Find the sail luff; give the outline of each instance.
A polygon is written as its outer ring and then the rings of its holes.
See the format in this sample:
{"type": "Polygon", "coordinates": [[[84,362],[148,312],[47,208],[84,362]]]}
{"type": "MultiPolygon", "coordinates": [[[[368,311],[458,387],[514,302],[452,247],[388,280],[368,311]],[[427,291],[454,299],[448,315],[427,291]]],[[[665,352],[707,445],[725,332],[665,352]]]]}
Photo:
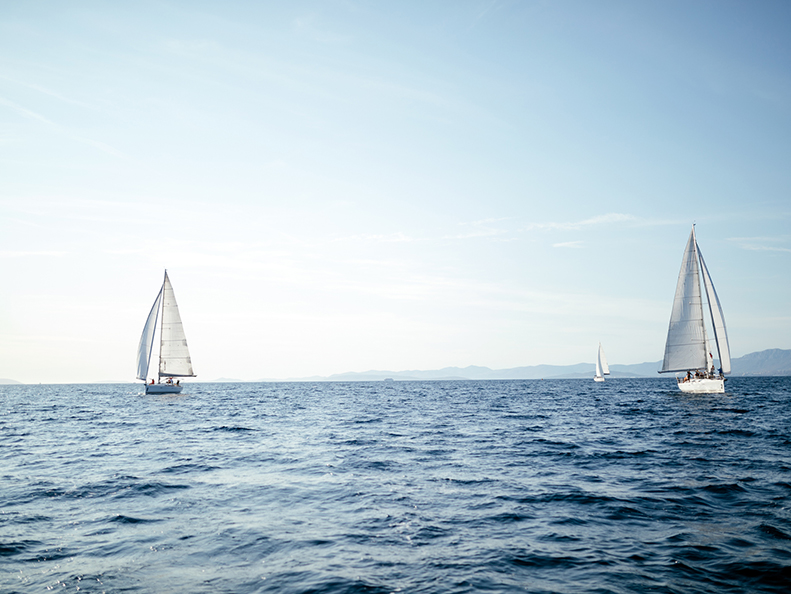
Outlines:
{"type": "Polygon", "coordinates": [[[706,368],[705,335],[696,243],[694,225],[682,259],[668,332],[663,365],[660,373],[706,368]]]}
{"type": "Polygon", "coordinates": [[[163,305],[160,352],[159,377],[193,377],[194,375],[186,339],[173,289],[166,271],[163,287],[163,305]]]}
{"type": "Polygon", "coordinates": [[[600,363],[601,363],[601,359],[600,356],[597,356],[596,365],[595,377],[603,377],[602,375],[602,371],[600,363]]]}
{"type": "Polygon", "coordinates": [[[138,349],[138,364],[137,379],[146,381],[150,363],[150,359],[153,349],[153,341],[164,285],[158,294],[146,320],[139,344],[138,349]]]}
{"type": "Polygon", "coordinates": [[[724,374],[731,372],[731,360],[726,327],[722,308],[717,294],[701,252],[698,247],[698,256],[700,261],[704,287],[706,292],[710,312],[712,321],[712,326],[720,364],[720,368],[724,374]]]}

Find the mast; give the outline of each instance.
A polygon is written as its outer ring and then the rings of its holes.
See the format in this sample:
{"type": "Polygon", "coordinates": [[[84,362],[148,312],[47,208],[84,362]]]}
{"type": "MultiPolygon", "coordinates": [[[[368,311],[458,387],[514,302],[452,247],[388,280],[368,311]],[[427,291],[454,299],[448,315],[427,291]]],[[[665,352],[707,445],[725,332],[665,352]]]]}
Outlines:
{"type": "MultiPolygon", "coordinates": [[[[703,293],[700,289],[701,281],[700,267],[697,265],[697,275],[696,286],[698,286],[698,291],[700,295],[700,312],[699,316],[701,321],[701,326],[703,337],[703,343],[702,348],[705,361],[705,365],[704,369],[708,372],[712,366],[710,356],[711,348],[703,313],[703,293]]],[[[694,238],[694,245],[696,264],[700,261],[700,252],[696,237],[695,223],[693,223],[692,233],[694,238]]]]}
{"type": "MultiPolygon", "coordinates": [[[[160,320],[160,343],[159,356],[158,377],[161,378],[162,376],[161,370],[162,366],[162,356],[164,337],[164,325],[165,321],[164,308],[164,302],[163,304],[163,314],[160,320]]],[[[165,287],[168,281],[167,271],[165,268],[163,283],[161,292],[164,297],[165,287]]]]}

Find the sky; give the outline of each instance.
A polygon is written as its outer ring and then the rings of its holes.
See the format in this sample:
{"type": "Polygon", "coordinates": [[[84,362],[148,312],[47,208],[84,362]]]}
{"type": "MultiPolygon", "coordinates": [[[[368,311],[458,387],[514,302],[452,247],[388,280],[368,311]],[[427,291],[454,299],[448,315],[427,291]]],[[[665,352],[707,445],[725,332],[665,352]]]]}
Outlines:
{"type": "Polygon", "coordinates": [[[321,1],[267,2],[145,1],[130,3],[75,1],[0,4],[0,378],[47,383],[134,380],[139,335],[167,268],[175,290],[197,378],[279,379],[375,369],[399,370],[478,365],[499,369],[526,365],[592,362],[601,341],[611,365],[661,360],[683,250],[693,224],[724,310],[733,357],[769,348],[791,348],[791,4],[786,2],[476,1],[396,2],[321,1]]]}

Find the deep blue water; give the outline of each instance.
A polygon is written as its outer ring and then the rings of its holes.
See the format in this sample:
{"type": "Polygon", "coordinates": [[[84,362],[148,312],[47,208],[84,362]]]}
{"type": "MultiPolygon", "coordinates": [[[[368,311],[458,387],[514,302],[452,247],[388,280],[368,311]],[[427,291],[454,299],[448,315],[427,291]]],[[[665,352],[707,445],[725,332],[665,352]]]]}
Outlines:
{"type": "Polygon", "coordinates": [[[476,381],[459,382],[190,384],[181,396],[145,396],[133,385],[0,386],[0,591],[287,593],[494,592],[790,592],[791,576],[791,378],[732,378],[726,395],[684,395],[666,378],[645,380],[476,381]]]}

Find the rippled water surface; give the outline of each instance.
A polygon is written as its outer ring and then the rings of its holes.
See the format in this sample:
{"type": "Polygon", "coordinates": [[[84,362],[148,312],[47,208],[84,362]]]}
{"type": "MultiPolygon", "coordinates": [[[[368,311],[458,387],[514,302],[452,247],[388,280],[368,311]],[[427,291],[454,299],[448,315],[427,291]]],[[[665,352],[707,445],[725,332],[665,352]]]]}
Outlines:
{"type": "Polygon", "coordinates": [[[791,378],[732,378],[726,395],[684,395],[666,378],[653,380],[431,382],[190,384],[181,396],[145,396],[133,385],[0,386],[0,591],[173,592],[387,593],[392,592],[790,592],[791,584],[791,378]]]}

